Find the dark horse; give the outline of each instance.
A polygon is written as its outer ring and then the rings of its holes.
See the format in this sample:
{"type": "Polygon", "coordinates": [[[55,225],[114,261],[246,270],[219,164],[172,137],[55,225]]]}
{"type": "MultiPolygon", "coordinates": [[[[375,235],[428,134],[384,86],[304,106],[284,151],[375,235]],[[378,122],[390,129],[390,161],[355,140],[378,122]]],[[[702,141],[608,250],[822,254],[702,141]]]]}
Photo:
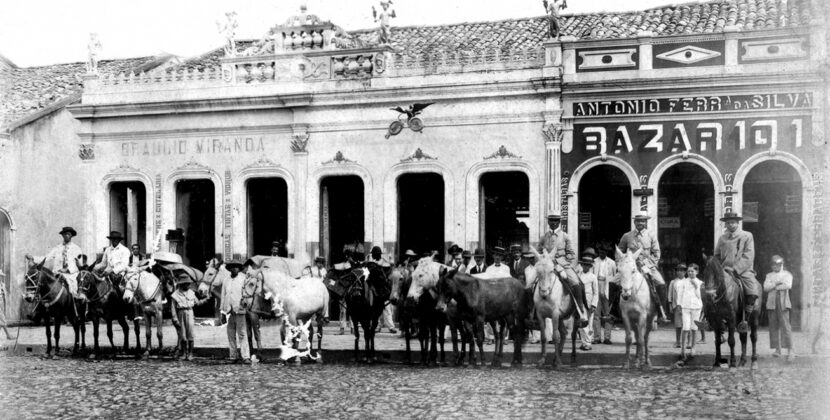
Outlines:
{"type": "Polygon", "coordinates": [[[455,300],[457,304],[457,317],[463,320],[474,324],[474,331],[481,359],[483,362],[483,327],[485,322],[498,322],[501,327],[496,336],[497,341],[491,366],[500,367],[504,341],[504,329],[506,325],[517,339],[514,342],[514,349],[512,365],[522,365],[521,344],[525,329],[525,322],[532,304],[528,293],[521,282],[513,278],[486,280],[453,270],[447,271],[442,270],[436,286],[438,293],[438,310],[447,310],[449,300],[455,300]]]}
{"type": "MultiPolygon", "coordinates": [[[[744,312],[743,288],[724,269],[716,257],[708,257],[703,273],[704,291],[702,298],[705,317],[714,331],[716,352],[714,366],[716,367],[725,362],[721,357],[722,332],[728,331],[727,339],[730,349],[729,367],[736,367],[734,348],[735,344],[734,333],[744,312]]],[[[759,305],[757,305],[747,321],[750,327],[750,335],[752,346],[751,368],[755,370],[757,359],[756,346],[759,315],[759,305]]],[[[746,360],[747,332],[739,333],[741,344],[741,351],[740,366],[745,366],[746,360]]]]}
{"type": "Polygon", "coordinates": [[[84,338],[85,328],[83,317],[87,306],[81,302],[76,302],[62,280],[49,269],[43,267],[44,262],[35,265],[31,265],[26,275],[27,281],[27,289],[32,288],[26,294],[25,299],[30,302],[37,301],[38,303],[35,309],[44,322],[47,340],[46,357],[52,356],[52,336],[50,324],[50,320],[54,319],[55,356],[59,350],[60,327],[65,317],[73,327],[75,338],[72,354],[77,354],[79,350],[79,341],[81,349],[86,347],[84,338]]]}
{"type": "MultiPolygon", "coordinates": [[[[94,352],[97,358],[99,354],[99,324],[102,317],[106,321],[107,327],[107,335],[113,352],[117,351],[113,338],[112,321],[116,320],[121,327],[124,337],[123,352],[129,352],[129,326],[127,322],[127,317],[132,317],[133,307],[122,299],[123,291],[118,285],[114,285],[111,280],[106,277],[100,277],[91,272],[83,271],[79,274],[78,282],[79,286],[79,296],[88,304],[88,316],[92,319],[94,343],[94,352]]],[[[140,336],[139,320],[133,320],[137,347],[135,352],[140,353],[140,336]]]]}
{"type": "Polygon", "coordinates": [[[380,317],[391,294],[391,286],[388,276],[389,269],[370,263],[364,268],[352,269],[351,274],[355,279],[348,288],[345,293],[348,317],[352,320],[355,339],[355,361],[359,360],[359,346],[360,332],[358,326],[363,327],[366,356],[365,361],[370,364],[376,361],[374,343],[374,338],[380,317]]]}

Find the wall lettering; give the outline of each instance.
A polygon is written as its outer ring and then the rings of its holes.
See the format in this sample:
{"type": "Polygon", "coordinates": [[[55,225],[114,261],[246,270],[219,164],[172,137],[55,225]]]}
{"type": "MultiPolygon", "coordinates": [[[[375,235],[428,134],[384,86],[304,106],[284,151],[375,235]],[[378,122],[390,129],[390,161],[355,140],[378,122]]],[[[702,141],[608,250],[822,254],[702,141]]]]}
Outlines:
{"type": "Polygon", "coordinates": [[[573,104],[573,115],[578,117],[587,116],[636,115],[667,113],[683,113],[716,112],[731,110],[754,110],[811,108],[813,104],[812,93],[807,92],[743,95],[709,96],[670,98],[637,99],[613,101],[602,101],[578,102],[573,104]]]}
{"type": "Polygon", "coordinates": [[[265,151],[264,141],[263,137],[238,137],[236,138],[214,138],[144,141],[130,141],[121,143],[121,156],[126,157],[149,156],[204,154],[225,155],[239,153],[253,153],[265,151]]]}
{"type": "Polygon", "coordinates": [[[231,242],[232,232],[232,209],[231,186],[231,171],[226,169],[224,177],[224,239],[224,251],[226,259],[231,258],[232,254],[231,242]]]}

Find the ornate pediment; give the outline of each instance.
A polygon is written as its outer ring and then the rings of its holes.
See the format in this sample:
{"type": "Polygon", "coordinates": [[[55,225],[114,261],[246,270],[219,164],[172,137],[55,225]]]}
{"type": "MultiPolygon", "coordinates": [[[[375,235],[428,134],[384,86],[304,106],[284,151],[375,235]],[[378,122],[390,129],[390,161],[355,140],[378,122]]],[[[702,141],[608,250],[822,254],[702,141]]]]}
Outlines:
{"type": "Polygon", "coordinates": [[[278,167],[279,164],[264,156],[262,156],[257,160],[252,163],[247,165],[245,169],[263,168],[278,167]]]}
{"type": "Polygon", "coordinates": [[[408,157],[400,160],[402,163],[418,161],[429,160],[437,160],[437,158],[431,156],[423,152],[421,148],[417,148],[413,154],[408,157]]]}
{"type": "Polygon", "coordinates": [[[521,156],[512,153],[508,151],[504,145],[501,145],[497,151],[490,155],[483,158],[485,160],[500,158],[501,159],[511,158],[520,159],[521,156]]]}
{"type": "Polygon", "coordinates": [[[130,165],[126,162],[123,162],[109,172],[114,173],[120,173],[135,172],[139,172],[139,169],[134,167],[130,165]]]}
{"type": "Polygon", "coordinates": [[[330,160],[321,163],[325,165],[333,164],[354,163],[355,163],[355,161],[345,158],[342,152],[341,151],[337,151],[334,157],[330,160]]]}
{"type": "Polygon", "coordinates": [[[191,158],[191,159],[181,166],[175,169],[178,171],[188,171],[199,170],[210,171],[209,167],[203,164],[198,162],[191,158]]]}

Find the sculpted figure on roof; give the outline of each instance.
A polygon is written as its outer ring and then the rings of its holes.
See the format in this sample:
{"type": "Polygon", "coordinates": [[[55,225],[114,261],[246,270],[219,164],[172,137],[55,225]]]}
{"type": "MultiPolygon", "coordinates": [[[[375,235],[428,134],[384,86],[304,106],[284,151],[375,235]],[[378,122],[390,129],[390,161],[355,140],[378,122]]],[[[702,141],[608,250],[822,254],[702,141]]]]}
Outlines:
{"type": "Polygon", "coordinates": [[[567,8],[567,0],[551,0],[550,2],[547,0],[543,0],[543,5],[546,11],[549,23],[549,36],[553,39],[558,39],[560,34],[559,11],[567,8]]]}
{"type": "Polygon", "coordinates": [[[223,22],[217,21],[217,27],[221,35],[225,38],[224,50],[226,58],[236,56],[236,47],[234,38],[235,36],[235,31],[238,26],[237,19],[236,20],[237,13],[232,11],[225,13],[226,20],[223,22]]]}
{"type": "Polygon", "coordinates": [[[389,1],[380,1],[380,5],[382,10],[379,14],[373,5],[372,9],[373,17],[376,23],[380,22],[379,35],[379,44],[386,44],[390,43],[391,37],[391,18],[395,18],[396,16],[394,9],[390,9],[392,2],[391,0],[389,1]]]}
{"type": "Polygon", "coordinates": [[[97,65],[98,67],[98,57],[102,49],[102,46],[98,38],[98,33],[90,33],[90,37],[88,45],[88,53],[87,72],[92,74],[98,72],[97,65]]]}

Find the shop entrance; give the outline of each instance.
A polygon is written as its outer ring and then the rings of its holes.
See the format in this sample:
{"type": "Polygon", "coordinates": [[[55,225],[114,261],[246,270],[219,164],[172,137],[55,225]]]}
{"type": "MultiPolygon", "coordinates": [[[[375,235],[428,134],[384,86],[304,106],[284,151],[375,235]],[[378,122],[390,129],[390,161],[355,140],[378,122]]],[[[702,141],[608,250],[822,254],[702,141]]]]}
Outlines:
{"type": "MultiPolygon", "coordinates": [[[[789,164],[778,161],[765,161],[752,168],[744,181],[742,190],[743,196],[743,229],[754,234],[755,256],[754,266],[759,282],[763,283],[767,273],[771,272],[771,256],[781,255],[785,261],[784,266],[793,276],[793,283],[790,295],[792,304],[791,321],[793,327],[800,326],[802,306],[801,295],[803,286],[801,244],[803,200],[801,179],[796,170],[789,164]]],[[[766,311],[762,311],[762,322],[766,322],[766,311]]]]}
{"type": "Polygon", "coordinates": [[[658,214],[658,238],[661,248],[661,270],[666,280],[674,279],[674,267],[680,263],[695,263],[703,267],[703,254],[712,255],[714,244],[714,216],[715,194],[713,181],[707,172],[696,164],[683,162],[673,165],[662,176],[659,181],[657,194],[658,214]]]}
{"type": "Polygon", "coordinates": [[[529,181],[526,173],[515,171],[510,172],[494,172],[486,173],[481,176],[479,185],[480,243],[482,248],[486,250],[498,246],[508,249],[514,244],[518,244],[525,248],[529,245],[529,181]]]}
{"type": "Polygon", "coordinates": [[[183,257],[183,262],[200,270],[204,270],[208,260],[215,256],[216,249],[215,242],[215,204],[214,197],[215,193],[213,181],[206,179],[198,179],[194,180],[180,180],[176,182],[176,226],[183,229],[184,235],[184,241],[181,249],[175,251],[183,257]]]}
{"type": "Polygon", "coordinates": [[[442,176],[436,173],[408,173],[399,176],[397,180],[398,206],[398,256],[409,248],[418,254],[435,250],[442,256],[445,248],[444,237],[444,182],[442,176]]]}
{"type": "Polygon", "coordinates": [[[146,191],[143,183],[135,181],[136,182],[115,182],[110,184],[110,231],[119,231],[125,236],[124,245],[129,248],[133,244],[138,244],[142,252],[151,250],[146,241],[146,191]]]}
{"type": "Polygon", "coordinates": [[[597,248],[600,243],[609,246],[615,245],[625,233],[631,230],[631,209],[632,195],[631,186],[626,176],[619,168],[609,165],[599,165],[588,170],[580,181],[578,196],[578,236],[579,240],[577,254],[581,253],[587,247],[597,248]]]}
{"type": "MultiPolygon", "coordinates": [[[[15,289],[11,287],[11,275],[10,271],[11,263],[11,221],[6,212],[0,209],[0,286],[5,288],[5,290],[10,292],[15,289]]],[[[13,306],[11,296],[6,294],[6,306],[13,306]]],[[[8,313],[14,313],[10,311],[8,313]]]]}
{"type": "Polygon", "coordinates": [[[364,240],[364,185],[362,179],[355,175],[346,175],[344,176],[331,176],[323,178],[320,183],[320,255],[324,256],[329,266],[345,260],[343,250],[345,245],[363,244],[364,240]]]}
{"type": "Polygon", "coordinates": [[[247,247],[249,256],[260,255],[270,255],[273,241],[279,240],[282,244],[286,243],[288,228],[287,218],[288,214],[287,193],[287,185],[284,179],[276,177],[268,178],[253,178],[246,181],[247,202],[247,247]]]}

